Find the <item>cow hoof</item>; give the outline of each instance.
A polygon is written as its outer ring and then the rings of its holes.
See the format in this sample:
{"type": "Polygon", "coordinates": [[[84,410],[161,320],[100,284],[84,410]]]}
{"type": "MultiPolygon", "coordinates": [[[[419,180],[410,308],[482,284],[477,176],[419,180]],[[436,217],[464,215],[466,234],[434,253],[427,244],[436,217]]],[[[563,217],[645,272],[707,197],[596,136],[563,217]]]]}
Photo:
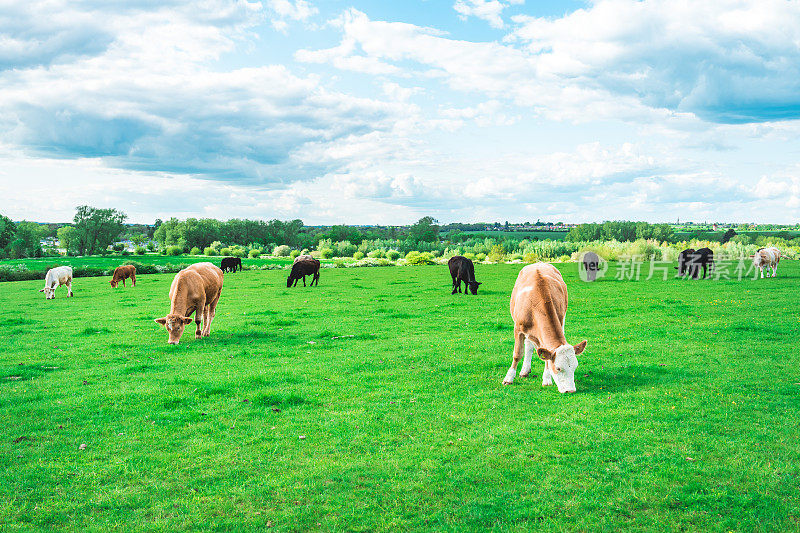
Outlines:
{"type": "Polygon", "coordinates": [[[513,383],[513,381],[504,380],[502,383],[504,385],[509,385],[513,383]]]}
{"type": "Polygon", "coordinates": [[[518,375],[523,378],[527,378],[529,376],[530,372],[522,372],[518,375]]]}

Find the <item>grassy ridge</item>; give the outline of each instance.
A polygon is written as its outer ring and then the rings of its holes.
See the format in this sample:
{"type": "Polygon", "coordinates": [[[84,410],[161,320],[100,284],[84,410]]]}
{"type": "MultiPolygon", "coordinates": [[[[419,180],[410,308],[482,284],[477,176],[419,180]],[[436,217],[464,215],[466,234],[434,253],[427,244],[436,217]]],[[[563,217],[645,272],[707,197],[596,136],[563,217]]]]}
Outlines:
{"type": "MultiPolygon", "coordinates": [[[[188,264],[207,261],[219,265],[223,257],[195,256],[188,255],[172,256],[166,256],[158,254],[145,254],[147,255],[111,256],[53,257],[0,260],[0,266],[12,266],[23,265],[30,270],[43,270],[61,265],[69,265],[75,267],[87,267],[108,269],[129,262],[139,262],[145,264],[161,265],[172,264],[188,264]]],[[[292,263],[292,258],[275,258],[271,257],[254,259],[242,258],[243,265],[258,266],[269,264],[278,264],[283,265],[292,263]]]]}
{"type": "Polygon", "coordinates": [[[560,396],[554,388],[542,388],[536,375],[502,387],[513,344],[508,298],[520,265],[475,265],[482,294],[450,296],[446,267],[325,270],[319,287],[285,289],[285,271],[260,271],[227,275],[211,338],[198,341],[186,335],[179,346],[166,346],[167,333],[151,320],[168,312],[167,292],[172,275],[141,276],[136,288],[111,290],[103,278],[83,278],[74,283],[76,298],[45,301],[38,281],[5,283],[0,294],[0,522],[10,531],[55,527],[71,530],[214,530],[428,530],[674,530],[753,531],[796,530],[800,516],[798,431],[800,366],[796,346],[800,317],[796,294],[800,268],[787,260],[775,280],[688,281],[674,280],[579,282],[574,264],[559,265],[571,290],[566,335],[571,342],[590,340],[577,372],[577,394],[560,396]]]}

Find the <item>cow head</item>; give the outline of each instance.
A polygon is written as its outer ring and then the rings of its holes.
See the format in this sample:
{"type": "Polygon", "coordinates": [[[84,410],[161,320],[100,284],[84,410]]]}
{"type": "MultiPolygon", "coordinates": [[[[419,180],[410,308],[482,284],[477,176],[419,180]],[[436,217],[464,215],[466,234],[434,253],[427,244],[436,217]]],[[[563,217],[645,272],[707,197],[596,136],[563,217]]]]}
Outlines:
{"type": "Polygon", "coordinates": [[[571,393],[576,391],[574,375],[578,365],[577,355],[581,354],[585,349],[588,341],[585,340],[574,346],[566,344],[558,347],[554,353],[545,348],[538,348],[537,354],[545,363],[548,367],[560,393],[571,393]]]}
{"type": "Polygon", "coordinates": [[[165,326],[169,334],[168,343],[171,344],[178,344],[186,325],[192,322],[191,318],[176,314],[170,314],[165,317],[154,319],[155,322],[165,326]]]}
{"type": "Polygon", "coordinates": [[[289,275],[287,279],[287,288],[289,288],[292,286],[292,282],[294,281],[293,273],[289,275]]]}
{"type": "Polygon", "coordinates": [[[44,288],[39,290],[39,292],[44,292],[47,300],[56,298],[55,297],[55,288],[51,288],[47,286],[44,288]]]}
{"type": "Polygon", "coordinates": [[[478,290],[478,286],[482,283],[480,282],[473,281],[471,282],[467,282],[469,289],[473,295],[476,295],[478,290]]]}
{"type": "Polygon", "coordinates": [[[119,282],[118,281],[118,280],[113,279],[109,281],[109,282],[112,288],[117,288],[119,282]]]}

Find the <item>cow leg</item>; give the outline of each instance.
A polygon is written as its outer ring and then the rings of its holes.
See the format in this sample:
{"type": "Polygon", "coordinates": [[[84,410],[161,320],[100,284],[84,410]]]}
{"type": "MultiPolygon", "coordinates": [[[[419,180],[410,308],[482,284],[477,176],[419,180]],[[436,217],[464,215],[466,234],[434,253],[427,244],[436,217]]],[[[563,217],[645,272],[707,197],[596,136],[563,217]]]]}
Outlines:
{"type": "Polygon", "coordinates": [[[132,277],[131,275],[132,282],[132,286],[135,287],[136,285],[136,279],[134,274],[132,277]]]}
{"type": "Polygon", "coordinates": [[[452,283],[453,289],[451,293],[452,294],[456,294],[457,292],[457,285],[456,278],[454,277],[452,277],[452,283]]]}
{"type": "Polygon", "coordinates": [[[762,280],[765,276],[764,275],[764,267],[762,266],[759,267],[760,271],[760,276],[762,280]]]}
{"type": "Polygon", "coordinates": [[[214,300],[209,305],[205,323],[204,332],[203,332],[206,337],[210,336],[210,330],[211,324],[215,316],[215,312],[219,299],[221,293],[218,293],[214,300]]]}
{"type": "Polygon", "coordinates": [[[542,386],[550,386],[553,382],[552,373],[549,366],[549,361],[545,361],[544,369],[542,376],[542,386]]]}
{"type": "Polygon", "coordinates": [[[303,277],[304,287],[306,287],[306,277],[304,274],[303,277]]]}
{"type": "Polygon", "coordinates": [[[523,358],[523,343],[524,333],[515,331],[515,343],[511,366],[508,370],[503,382],[504,385],[511,384],[516,376],[516,370],[520,360],[523,358]]]}
{"type": "Polygon", "coordinates": [[[520,377],[527,377],[530,373],[532,365],[532,357],[534,349],[533,343],[526,337],[524,340],[524,357],[522,367],[520,371],[520,377]]]}
{"type": "Polygon", "coordinates": [[[772,277],[777,277],[777,264],[775,264],[772,268],[772,277]]]}
{"type": "Polygon", "coordinates": [[[72,297],[73,295],[73,293],[71,287],[71,278],[65,285],[67,289],[68,293],[68,297],[72,297]]]}
{"type": "Polygon", "coordinates": [[[126,287],[126,282],[125,278],[122,279],[123,285],[123,287],[126,287]]]}

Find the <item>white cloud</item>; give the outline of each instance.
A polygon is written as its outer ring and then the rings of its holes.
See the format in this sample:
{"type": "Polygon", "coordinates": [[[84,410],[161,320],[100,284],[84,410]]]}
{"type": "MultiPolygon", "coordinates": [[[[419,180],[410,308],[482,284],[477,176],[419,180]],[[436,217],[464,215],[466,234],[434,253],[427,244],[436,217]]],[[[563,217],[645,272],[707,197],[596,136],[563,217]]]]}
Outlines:
{"type": "Polygon", "coordinates": [[[508,0],[504,2],[497,0],[456,0],[453,7],[463,19],[473,16],[489,22],[491,27],[500,29],[504,27],[505,25],[501,15],[503,10],[510,5],[515,4],[522,4],[525,0],[508,0]]]}
{"type": "Polygon", "coordinates": [[[315,15],[319,13],[319,10],[309,2],[305,0],[296,0],[293,2],[290,0],[267,0],[267,5],[272,14],[271,23],[275,29],[285,33],[288,28],[289,24],[286,20],[306,22],[315,15]]]}

